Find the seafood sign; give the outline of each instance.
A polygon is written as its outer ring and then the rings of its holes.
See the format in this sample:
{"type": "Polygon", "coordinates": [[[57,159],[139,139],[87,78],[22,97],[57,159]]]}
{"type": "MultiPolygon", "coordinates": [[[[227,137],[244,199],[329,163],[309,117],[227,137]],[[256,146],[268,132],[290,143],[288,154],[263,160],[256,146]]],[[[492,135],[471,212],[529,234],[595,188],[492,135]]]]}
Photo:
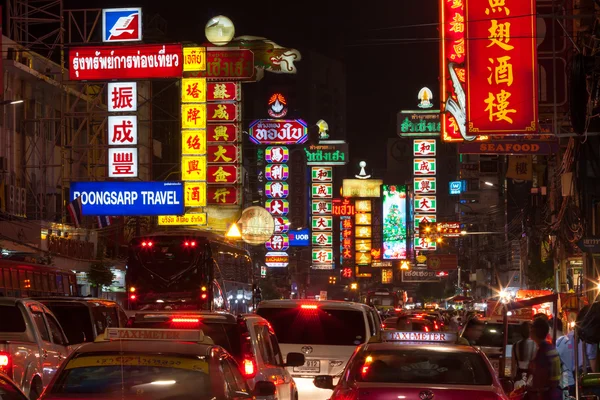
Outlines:
{"type": "Polygon", "coordinates": [[[95,80],[128,79],[175,78],[181,78],[183,64],[181,44],[168,44],[164,45],[142,45],[120,46],[80,47],[71,48],[69,52],[69,74],[70,80],[95,80]]]}
{"type": "Polygon", "coordinates": [[[250,124],[250,140],[257,144],[299,144],[304,143],[308,139],[306,122],[300,119],[294,120],[278,120],[256,120],[250,124]]]}

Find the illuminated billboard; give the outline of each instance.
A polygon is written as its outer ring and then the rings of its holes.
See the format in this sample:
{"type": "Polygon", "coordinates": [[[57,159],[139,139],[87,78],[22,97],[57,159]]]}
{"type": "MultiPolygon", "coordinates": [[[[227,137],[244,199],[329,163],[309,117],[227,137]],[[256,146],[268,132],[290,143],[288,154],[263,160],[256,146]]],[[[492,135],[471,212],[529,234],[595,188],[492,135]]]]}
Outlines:
{"type": "Polygon", "coordinates": [[[390,260],[406,259],[407,255],[407,220],[406,209],[407,194],[405,186],[391,185],[383,185],[383,246],[384,250],[383,259],[390,260]]]}

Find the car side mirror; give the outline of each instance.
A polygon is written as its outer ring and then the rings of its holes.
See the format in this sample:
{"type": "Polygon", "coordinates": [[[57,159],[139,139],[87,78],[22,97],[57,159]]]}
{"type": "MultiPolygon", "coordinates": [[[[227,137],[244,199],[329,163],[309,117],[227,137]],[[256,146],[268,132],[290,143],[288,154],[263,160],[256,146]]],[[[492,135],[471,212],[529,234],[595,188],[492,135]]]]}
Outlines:
{"type": "Polygon", "coordinates": [[[260,397],[272,396],[276,395],[276,387],[274,383],[269,381],[258,381],[255,385],[253,393],[255,396],[260,397]]]}
{"type": "Polygon", "coordinates": [[[514,389],[514,382],[511,378],[505,377],[501,378],[500,379],[500,383],[505,393],[506,394],[507,394],[511,393],[514,389]]]}
{"type": "Polygon", "coordinates": [[[316,387],[322,389],[326,389],[333,390],[334,388],[333,381],[333,377],[329,375],[320,375],[315,377],[314,382],[313,382],[316,387]]]}
{"type": "Polygon", "coordinates": [[[305,355],[301,353],[296,353],[292,352],[287,354],[285,366],[292,367],[296,367],[303,366],[305,363],[305,355]]]}

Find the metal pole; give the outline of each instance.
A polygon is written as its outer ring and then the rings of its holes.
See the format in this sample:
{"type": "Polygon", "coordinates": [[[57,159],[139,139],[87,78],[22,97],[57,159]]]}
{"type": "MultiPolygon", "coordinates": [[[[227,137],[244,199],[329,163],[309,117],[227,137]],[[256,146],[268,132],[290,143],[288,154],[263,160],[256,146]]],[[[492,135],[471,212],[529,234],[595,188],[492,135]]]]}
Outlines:
{"type": "Polygon", "coordinates": [[[499,378],[505,378],[506,354],[506,350],[508,343],[508,321],[507,308],[505,304],[503,307],[503,341],[502,352],[500,356],[499,365],[499,378]]]}
{"type": "Polygon", "coordinates": [[[461,283],[461,268],[462,267],[458,266],[458,272],[457,285],[459,289],[459,294],[462,294],[461,283]]]}

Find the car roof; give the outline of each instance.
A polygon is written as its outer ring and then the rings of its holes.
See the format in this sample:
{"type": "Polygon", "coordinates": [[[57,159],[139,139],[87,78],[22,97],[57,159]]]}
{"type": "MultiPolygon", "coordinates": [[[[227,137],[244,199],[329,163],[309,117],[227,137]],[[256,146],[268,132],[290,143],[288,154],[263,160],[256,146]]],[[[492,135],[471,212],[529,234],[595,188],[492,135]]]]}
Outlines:
{"type": "Polygon", "coordinates": [[[316,305],[319,307],[325,307],[331,309],[351,309],[363,311],[370,309],[366,304],[334,300],[326,300],[320,301],[316,300],[294,299],[284,299],[282,300],[269,300],[261,301],[257,309],[264,308],[292,308],[299,307],[304,304],[316,305]]]}
{"type": "Polygon", "coordinates": [[[153,321],[167,320],[174,316],[182,316],[199,317],[204,320],[210,320],[216,322],[220,321],[226,323],[236,323],[237,321],[236,317],[230,313],[218,311],[210,312],[212,311],[192,310],[188,311],[176,310],[164,310],[162,311],[140,311],[130,312],[129,315],[135,318],[136,322],[141,322],[144,320],[155,320],[153,321]]]}
{"type": "Polygon", "coordinates": [[[118,303],[112,300],[99,298],[87,297],[70,297],[66,296],[56,297],[51,296],[49,297],[32,297],[32,299],[43,303],[49,302],[58,303],[60,302],[65,303],[95,303],[105,305],[117,305],[118,303]]]}
{"type": "Polygon", "coordinates": [[[175,342],[144,340],[137,340],[133,341],[123,340],[116,340],[114,341],[101,341],[84,344],[75,351],[75,355],[83,355],[93,353],[113,352],[117,353],[122,352],[146,353],[151,354],[163,353],[189,355],[195,355],[206,356],[210,354],[211,349],[217,347],[212,344],[205,344],[186,342],[175,342]]]}
{"type": "Polygon", "coordinates": [[[480,353],[480,351],[472,346],[462,345],[458,345],[450,343],[442,343],[438,344],[428,343],[387,342],[381,342],[379,343],[368,343],[362,346],[361,351],[391,350],[400,350],[404,349],[417,350],[425,350],[443,352],[478,353],[480,353]]]}

